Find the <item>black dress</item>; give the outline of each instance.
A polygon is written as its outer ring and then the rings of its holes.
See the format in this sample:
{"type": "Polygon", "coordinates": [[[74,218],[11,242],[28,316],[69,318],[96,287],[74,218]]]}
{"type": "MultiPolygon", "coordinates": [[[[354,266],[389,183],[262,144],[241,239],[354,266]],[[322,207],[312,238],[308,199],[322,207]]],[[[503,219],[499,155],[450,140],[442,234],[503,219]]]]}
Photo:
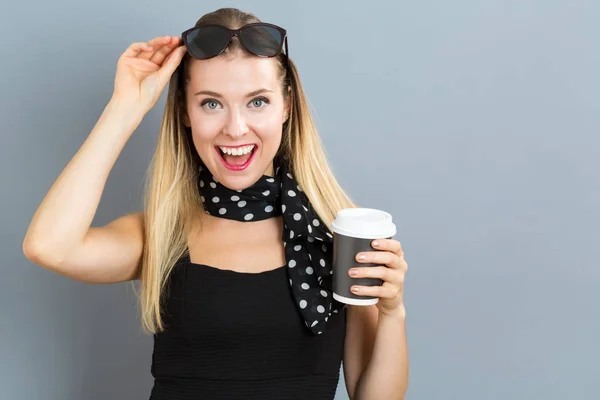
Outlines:
{"type": "Polygon", "coordinates": [[[163,318],[167,329],[155,336],[151,372],[155,379],[150,400],[247,399],[267,400],[272,399],[333,399],[339,379],[345,336],[345,309],[332,315],[323,334],[316,336],[309,332],[297,309],[288,281],[286,266],[259,273],[241,273],[193,263],[185,256],[175,266],[170,277],[163,318]]]}

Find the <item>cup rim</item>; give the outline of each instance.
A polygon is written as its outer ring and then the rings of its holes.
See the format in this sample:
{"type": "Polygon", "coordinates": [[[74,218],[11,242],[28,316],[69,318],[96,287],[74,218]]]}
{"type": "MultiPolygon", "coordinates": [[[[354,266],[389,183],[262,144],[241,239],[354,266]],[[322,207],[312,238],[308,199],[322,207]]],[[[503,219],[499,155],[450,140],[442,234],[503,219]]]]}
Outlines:
{"type": "Polygon", "coordinates": [[[375,239],[393,237],[396,233],[396,227],[392,220],[391,214],[382,210],[370,208],[347,208],[339,211],[336,216],[331,225],[331,230],[335,233],[349,237],[369,239],[375,239]],[[371,220],[365,219],[352,219],[358,215],[363,215],[371,213],[381,218],[371,220]]]}

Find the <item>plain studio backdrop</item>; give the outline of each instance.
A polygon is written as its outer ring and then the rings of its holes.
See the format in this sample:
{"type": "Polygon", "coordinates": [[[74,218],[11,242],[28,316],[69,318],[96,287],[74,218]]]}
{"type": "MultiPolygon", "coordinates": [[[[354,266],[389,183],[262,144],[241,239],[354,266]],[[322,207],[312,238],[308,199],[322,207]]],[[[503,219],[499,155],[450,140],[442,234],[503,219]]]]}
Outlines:
{"type": "MultiPolygon", "coordinates": [[[[406,282],[407,331],[411,369],[408,399],[480,400],[485,399],[599,399],[600,389],[597,385],[600,327],[599,213],[600,197],[600,3],[596,1],[515,0],[397,1],[96,1],[39,1],[29,2],[3,1],[0,22],[2,42],[0,124],[0,239],[0,400],[147,399],[151,386],[151,337],[142,334],[132,285],[91,285],[74,282],[37,267],[25,259],[21,246],[28,223],[47,190],[89,134],[112,93],[117,58],[133,41],[146,41],[158,35],[179,35],[203,14],[224,6],[238,7],[288,29],[290,54],[297,64],[335,173],[353,198],[362,206],[383,209],[393,214],[409,267],[406,282]]],[[[145,118],[119,158],[110,176],[94,222],[95,226],[140,209],[143,178],[155,146],[165,95],[145,118]]],[[[342,376],[335,399],[348,399],[342,376]]]]}

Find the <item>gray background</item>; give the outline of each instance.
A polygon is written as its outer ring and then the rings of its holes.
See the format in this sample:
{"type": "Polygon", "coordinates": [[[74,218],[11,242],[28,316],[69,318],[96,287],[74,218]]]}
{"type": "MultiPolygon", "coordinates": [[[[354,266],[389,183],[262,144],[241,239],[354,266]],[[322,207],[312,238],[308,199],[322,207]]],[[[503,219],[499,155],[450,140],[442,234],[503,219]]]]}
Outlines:
{"type": "MultiPolygon", "coordinates": [[[[49,2],[2,2],[0,32],[3,42],[1,62],[0,229],[0,399],[145,399],[150,390],[151,338],[141,334],[134,295],[130,285],[89,285],[73,282],[34,266],[24,258],[20,247],[27,225],[44,194],[89,133],[111,95],[116,59],[130,43],[165,34],[178,35],[204,13],[225,5],[238,6],[289,30],[290,53],[297,63],[336,175],[360,205],[389,210],[394,216],[410,268],[406,283],[411,380],[407,399],[600,399],[597,381],[600,328],[599,300],[600,146],[600,42],[600,5],[597,1],[501,0],[324,2],[290,1],[199,2],[195,1],[110,1],[86,2],[60,0],[49,2]]],[[[100,224],[139,208],[143,177],[154,146],[165,98],[149,113],[124,150],[109,179],[94,223],[100,224]]],[[[347,398],[343,388],[336,398],[347,398]]]]}

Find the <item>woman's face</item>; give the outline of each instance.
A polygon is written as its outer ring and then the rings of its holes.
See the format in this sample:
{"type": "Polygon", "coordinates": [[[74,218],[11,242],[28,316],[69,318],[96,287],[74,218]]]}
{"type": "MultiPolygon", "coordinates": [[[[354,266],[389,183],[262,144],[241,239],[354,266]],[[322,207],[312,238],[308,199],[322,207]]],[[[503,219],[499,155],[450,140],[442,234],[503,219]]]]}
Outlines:
{"type": "Polygon", "coordinates": [[[189,67],[190,81],[187,88],[186,125],[191,128],[193,143],[199,155],[207,167],[219,182],[230,189],[239,190],[249,187],[263,175],[273,176],[273,160],[281,142],[282,134],[282,127],[289,109],[289,103],[283,96],[276,61],[272,59],[249,56],[241,53],[230,55],[224,55],[205,60],[193,60],[189,67]]]}

